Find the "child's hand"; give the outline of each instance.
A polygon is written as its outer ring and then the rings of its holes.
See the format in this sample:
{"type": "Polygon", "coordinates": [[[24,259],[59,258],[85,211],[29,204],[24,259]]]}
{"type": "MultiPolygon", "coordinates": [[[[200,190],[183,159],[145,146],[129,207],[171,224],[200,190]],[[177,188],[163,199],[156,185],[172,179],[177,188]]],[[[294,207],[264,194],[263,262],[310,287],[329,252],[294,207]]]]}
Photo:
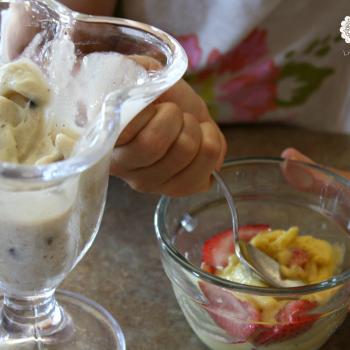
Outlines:
{"type": "MultiPolygon", "coordinates": [[[[336,198],[337,205],[344,207],[348,211],[350,207],[349,199],[350,197],[350,191],[345,186],[338,184],[332,180],[332,177],[317,170],[317,168],[309,168],[301,166],[299,162],[290,162],[286,161],[282,167],[283,174],[290,185],[300,191],[314,193],[318,195],[322,194],[322,198],[336,198]]],[[[294,160],[306,163],[316,164],[312,160],[296,150],[292,148],[288,148],[282,153],[282,157],[289,160],[294,160]]],[[[349,179],[350,179],[350,173],[345,171],[334,169],[328,169],[333,172],[349,179]]]]}
{"type": "MultiPolygon", "coordinates": [[[[180,196],[206,190],[210,186],[212,170],[220,170],[226,151],[226,142],[218,127],[211,118],[204,102],[192,89],[187,83],[182,80],[164,94],[154,103],[138,115],[120,136],[113,154],[111,173],[122,178],[132,187],[140,191],[166,194],[173,196],[180,196]]],[[[22,3],[11,4],[10,11],[11,16],[7,34],[12,36],[12,40],[8,40],[9,46],[7,48],[8,58],[12,59],[22,52],[40,28],[30,28],[27,33],[22,32],[25,27],[19,25],[31,20],[30,11],[28,12],[22,3]]],[[[157,61],[144,57],[136,56],[131,58],[151,70],[160,68],[157,61]]]]}
{"type": "Polygon", "coordinates": [[[161,96],[158,100],[143,111],[132,121],[119,138],[113,156],[111,174],[123,178],[132,188],[142,192],[160,193],[172,196],[180,196],[206,190],[210,187],[212,172],[221,168],[226,152],[226,142],[219,128],[211,118],[204,102],[185,81],[182,80],[161,96]]]}
{"type": "MultiPolygon", "coordinates": [[[[283,151],[281,157],[287,159],[295,160],[304,162],[309,163],[315,164],[315,162],[310,159],[297,150],[293,148],[287,148],[287,149],[283,151]]],[[[335,173],[341,176],[346,177],[350,179],[350,173],[349,171],[339,170],[341,169],[327,168],[329,169],[335,173]]]]}

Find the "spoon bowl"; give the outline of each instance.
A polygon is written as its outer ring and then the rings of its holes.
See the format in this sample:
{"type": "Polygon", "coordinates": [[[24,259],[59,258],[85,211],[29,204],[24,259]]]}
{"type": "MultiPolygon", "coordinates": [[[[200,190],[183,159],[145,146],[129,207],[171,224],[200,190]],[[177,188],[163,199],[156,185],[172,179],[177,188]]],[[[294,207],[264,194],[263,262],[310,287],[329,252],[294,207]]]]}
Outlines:
{"type": "Polygon", "coordinates": [[[297,280],[283,279],[280,272],[280,267],[278,263],[273,259],[269,256],[251,244],[240,240],[238,245],[235,246],[236,253],[241,263],[256,274],[264,282],[273,287],[285,288],[296,287],[300,287],[306,284],[301,281],[297,280]]]}
{"type": "Polygon", "coordinates": [[[273,287],[282,288],[299,287],[305,285],[302,281],[296,280],[283,279],[280,273],[280,266],[276,261],[263,252],[252,245],[239,239],[238,219],[236,207],[230,191],[224,181],[218,173],[214,172],[213,174],[216,180],[220,185],[223,190],[232,218],[232,229],[235,249],[235,253],[242,265],[255,275],[263,282],[269,286],[273,287]]]}

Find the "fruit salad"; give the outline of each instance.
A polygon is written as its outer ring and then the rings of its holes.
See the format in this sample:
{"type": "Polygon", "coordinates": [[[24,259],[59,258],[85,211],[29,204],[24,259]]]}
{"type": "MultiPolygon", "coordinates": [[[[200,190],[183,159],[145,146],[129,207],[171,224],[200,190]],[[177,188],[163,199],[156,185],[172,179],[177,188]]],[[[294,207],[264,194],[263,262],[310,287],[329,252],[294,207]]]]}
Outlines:
{"type": "MultiPolygon", "coordinates": [[[[337,293],[337,288],[292,299],[237,292],[233,292],[202,281],[198,285],[207,300],[205,309],[212,323],[221,329],[227,340],[225,344],[206,336],[205,332],[197,332],[201,339],[214,350],[239,349],[245,350],[266,349],[296,349],[311,350],[318,349],[326,339],[324,335],[336,328],[345,316],[344,311],[326,318],[319,310],[324,305],[337,293]]],[[[317,283],[328,279],[338,273],[343,261],[344,252],[340,245],[330,243],[324,240],[318,239],[310,235],[300,235],[298,227],[292,227],[287,230],[272,229],[267,225],[249,225],[239,228],[239,237],[253,245],[271,257],[279,263],[281,277],[301,281],[305,284],[317,283]]],[[[228,230],[213,236],[204,243],[202,251],[202,270],[228,280],[243,284],[263,287],[267,285],[240,263],[234,252],[234,245],[232,231],[228,230]]]]}

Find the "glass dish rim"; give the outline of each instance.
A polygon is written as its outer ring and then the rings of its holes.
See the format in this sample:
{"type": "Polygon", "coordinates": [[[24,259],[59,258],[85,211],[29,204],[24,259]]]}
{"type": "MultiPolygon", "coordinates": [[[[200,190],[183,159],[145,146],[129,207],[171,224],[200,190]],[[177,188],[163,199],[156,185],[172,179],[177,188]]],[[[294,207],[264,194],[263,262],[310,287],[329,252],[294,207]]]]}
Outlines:
{"type": "MultiPolygon", "coordinates": [[[[327,280],[317,283],[299,287],[283,288],[250,286],[238,283],[221,278],[205,272],[199,268],[188,262],[186,258],[169,242],[166,239],[164,232],[166,232],[166,226],[164,220],[166,212],[171,200],[177,200],[166,196],[162,196],[157,205],[154,217],[154,225],[157,238],[162,250],[165,250],[171,258],[194,277],[203,280],[219,287],[249,294],[253,294],[280,297],[279,296],[285,297],[299,295],[306,295],[331,289],[347,282],[350,278],[350,269],[327,280]]],[[[293,160],[288,160],[278,157],[242,157],[229,159],[224,162],[223,168],[234,165],[259,163],[280,164],[286,161],[293,163],[301,164],[307,168],[314,169],[334,178],[338,182],[350,188],[350,181],[326,168],[319,165],[293,160]]]]}
{"type": "MultiPolygon", "coordinates": [[[[155,92],[162,91],[166,88],[171,86],[182,77],[187,68],[188,62],[186,54],[179,42],[173,37],[165,32],[153,26],[140,22],[122,18],[88,15],[73,11],[64,5],[54,0],[34,0],[34,2],[41,3],[49,9],[58,14],[62,21],[78,21],[90,23],[105,24],[115,25],[121,27],[133,29],[149,34],[161,41],[166,45],[171,53],[171,60],[160,70],[158,74],[149,81],[140,86],[128,89],[117,95],[113,91],[106,97],[101,110],[104,110],[108,104],[118,102],[120,106],[132,94],[133,97],[139,95],[146,89],[151,89],[155,92]]],[[[118,117],[112,118],[104,118],[103,122],[105,126],[106,135],[98,141],[98,145],[82,156],[71,157],[65,160],[53,163],[42,165],[30,165],[16,164],[5,162],[0,162],[0,179],[19,181],[42,182],[60,181],[80,173],[93,166],[107,151],[108,146],[113,140],[118,121],[118,117]]],[[[0,0],[0,3],[16,3],[16,0],[0,0]]],[[[116,115],[120,110],[116,109],[116,115]]]]}

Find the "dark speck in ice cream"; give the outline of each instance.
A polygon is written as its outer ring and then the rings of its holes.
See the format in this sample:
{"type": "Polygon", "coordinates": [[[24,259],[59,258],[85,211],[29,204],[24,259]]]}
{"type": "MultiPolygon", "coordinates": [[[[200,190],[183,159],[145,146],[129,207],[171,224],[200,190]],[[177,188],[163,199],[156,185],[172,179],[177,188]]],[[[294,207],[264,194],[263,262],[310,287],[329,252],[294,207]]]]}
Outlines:
{"type": "Polygon", "coordinates": [[[9,254],[13,257],[16,257],[17,255],[16,249],[15,248],[11,248],[8,250],[9,254]]]}

